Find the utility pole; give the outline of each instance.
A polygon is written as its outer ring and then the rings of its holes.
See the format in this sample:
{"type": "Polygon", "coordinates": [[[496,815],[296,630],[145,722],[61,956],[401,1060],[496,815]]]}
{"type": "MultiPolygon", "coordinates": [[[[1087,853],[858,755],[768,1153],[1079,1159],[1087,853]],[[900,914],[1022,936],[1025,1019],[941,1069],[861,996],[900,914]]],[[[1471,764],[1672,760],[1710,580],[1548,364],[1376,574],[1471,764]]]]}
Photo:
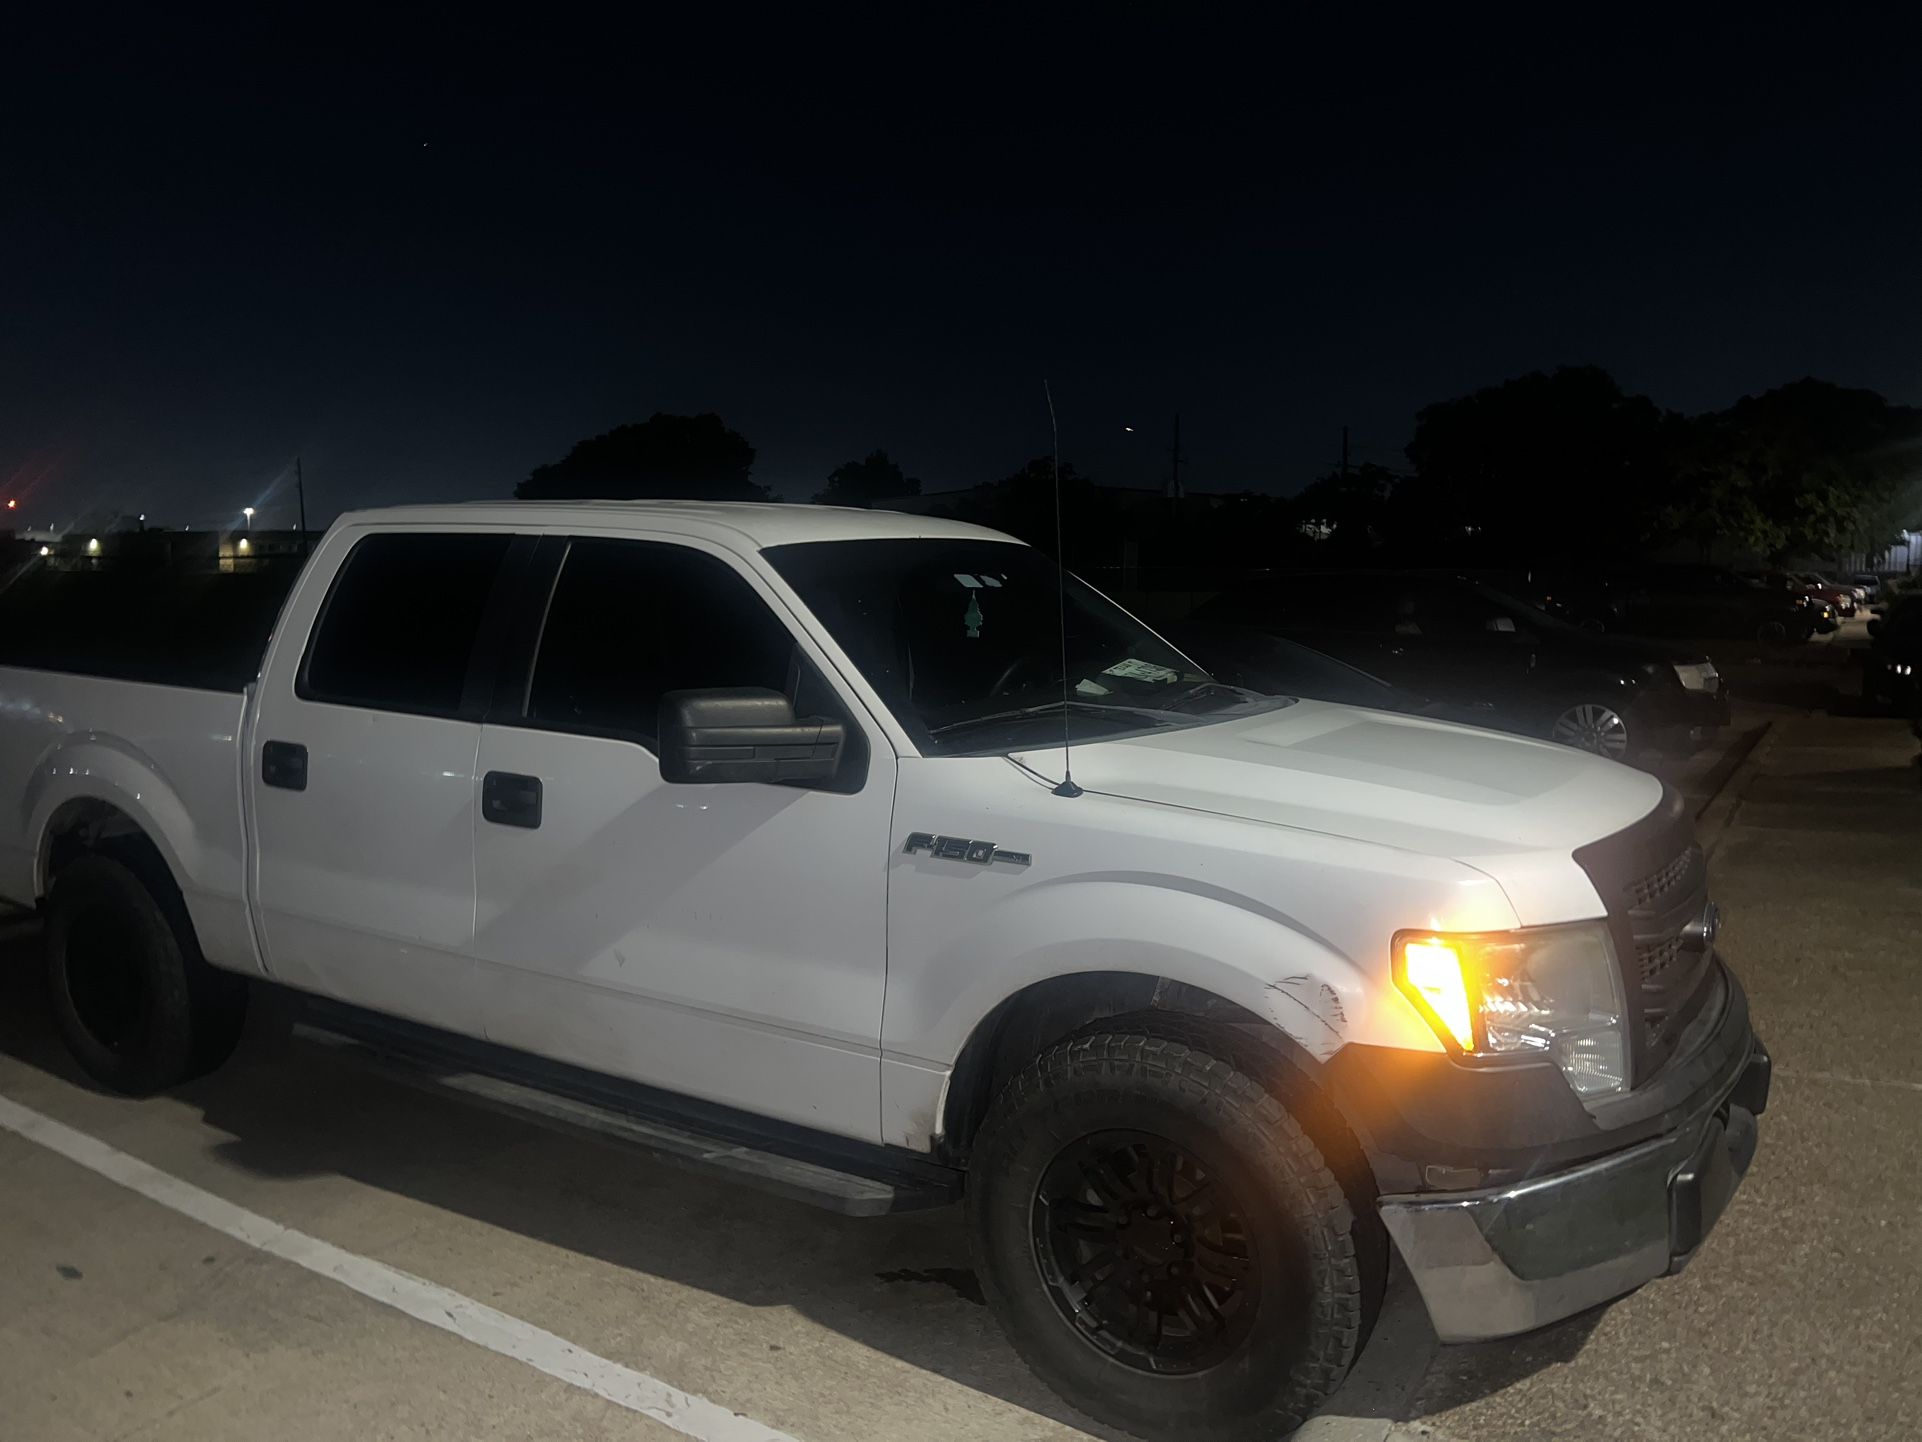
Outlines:
{"type": "Polygon", "coordinates": [[[300,544],[300,550],[303,557],[307,552],[307,530],[305,518],[304,495],[304,480],[300,455],[296,456],[296,482],[300,544]]]}

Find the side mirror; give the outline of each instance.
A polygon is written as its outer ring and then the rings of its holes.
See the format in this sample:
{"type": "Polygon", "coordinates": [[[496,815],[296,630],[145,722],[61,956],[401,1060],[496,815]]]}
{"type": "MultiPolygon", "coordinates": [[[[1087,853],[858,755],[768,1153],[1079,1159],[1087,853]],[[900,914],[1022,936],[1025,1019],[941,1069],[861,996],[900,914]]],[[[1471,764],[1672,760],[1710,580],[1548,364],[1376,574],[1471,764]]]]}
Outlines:
{"type": "Polygon", "coordinates": [[[667,692],[662,698],[659,715],[660,768],[663,781],[680,784],[817,781],[832,779],[838,770],[846,732],[842,722],[819,718],[796,720],[791,702],[780,692],[757,688],[721,688],[667,692]]]}

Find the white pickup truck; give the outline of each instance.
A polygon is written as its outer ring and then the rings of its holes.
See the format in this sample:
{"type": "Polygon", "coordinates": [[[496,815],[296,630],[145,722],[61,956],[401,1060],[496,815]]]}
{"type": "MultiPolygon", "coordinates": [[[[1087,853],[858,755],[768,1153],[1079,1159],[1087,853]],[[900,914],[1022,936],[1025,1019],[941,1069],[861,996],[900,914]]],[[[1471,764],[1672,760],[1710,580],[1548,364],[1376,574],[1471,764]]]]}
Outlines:
{"type": "Polygon", "coordinates": [[[1770,1077],[1741,989],[1718,957],[1703,856],[1677,798],[1650,776],[1568,749],[1418,718],[1252,693],[1217,683],[1131,615],[1005,535],[935,519],[798,506],[583,503],[412,508],[347,515],[324,537],[281,609],[252,683],[223,690],[150,683],[85,658],[0,667],[0,896],[42,907],[54,1010],[79,1063],[106,1086],[146,1093],[217,1065],[235,1042],[250,985],[296,998],[314,1025],[533,1113],[856,1213],[948,1202],[963,1194],[981,1280],[1010,1338],[1049,1385],[1101,1422],[1157,1438],[1269,1438],[1297,1424],[1339,1385],[1368,1337],[1393,1245],[1445,1341],[1513,1335],[1618,1296],[1690,1259],[1748,1166],[1770,1077]]]}

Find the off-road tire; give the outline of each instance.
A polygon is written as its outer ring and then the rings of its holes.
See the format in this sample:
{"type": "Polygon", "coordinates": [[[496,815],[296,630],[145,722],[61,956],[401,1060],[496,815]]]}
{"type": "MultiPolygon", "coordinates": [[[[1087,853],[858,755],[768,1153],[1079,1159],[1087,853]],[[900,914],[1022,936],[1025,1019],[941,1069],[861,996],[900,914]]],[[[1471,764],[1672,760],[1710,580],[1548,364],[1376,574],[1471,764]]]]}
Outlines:
{"type": "Polygon", "coordinates": [[[94,853],[74,860],[56,875],[49,898],[44,943],[49,994],[56,1022],[69,1049],[86,1074],[109,1089],[131,1095],[148,1095],[213,1069],[231,1054],[244,1021],[246,986],[241,978],[216,971],[205,962],[177,894],[163,882],[151,882],[120,860],[94,853]]]}
{"type": "Polygon", "coordinates": [[[969,1231],[984,1290],[1010,1340],[1036,1374],[1071,1405],[1098,1421],[1145,1437],[1194,1439],[1198,1442],[1267,1442],[1299,1427],[1344,1379],[1364,1339],[1371,1303],[1355,1214],[1328,1161],[1280,1099],[1246,1071],[1188,1041],[1123,1031],[1083,1034],[1046,1051],[1006,1084],[983,1123],[971,1157],[968,1192],[969,1231]],[[1099,1348],[1066,1318],[1044,1279],[1033,1230],[1037,1192],[1052,1161],[1080,1138],[1110,1131],[1147,1133],[1172,1139],[1240,1187],[1255,1202],[1260,1286],[1251,1330],[1236,1352],[1204,1370],[1161,1376],[1124,1363],[1099,1348]]]}

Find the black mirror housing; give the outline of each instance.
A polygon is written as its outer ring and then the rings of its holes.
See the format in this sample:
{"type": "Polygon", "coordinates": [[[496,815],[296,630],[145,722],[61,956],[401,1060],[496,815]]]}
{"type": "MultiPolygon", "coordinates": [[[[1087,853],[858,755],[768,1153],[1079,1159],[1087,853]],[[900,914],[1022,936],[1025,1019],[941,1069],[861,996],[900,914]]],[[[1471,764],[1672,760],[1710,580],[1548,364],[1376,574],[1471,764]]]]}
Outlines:
{"type": "Polygon", "coordinates": [[[675,784],[772,783],[831,780],[838,771],[845,735],[844,723],[824,718],[796,719],[790,700],[780,692],[759,688],[719,688],[668,692],[662,697],[659,715],[660,770],[664,781],[675,784]]]}

